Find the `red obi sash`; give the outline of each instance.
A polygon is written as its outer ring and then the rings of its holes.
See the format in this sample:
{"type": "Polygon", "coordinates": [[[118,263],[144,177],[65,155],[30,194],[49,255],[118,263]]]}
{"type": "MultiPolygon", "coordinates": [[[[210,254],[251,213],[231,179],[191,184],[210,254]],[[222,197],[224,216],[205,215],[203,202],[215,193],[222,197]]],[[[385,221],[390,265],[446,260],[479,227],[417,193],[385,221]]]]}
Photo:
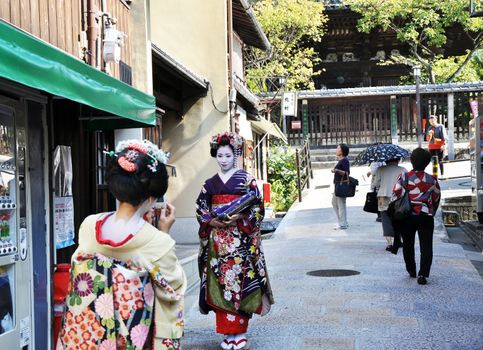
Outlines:
{"type": "Polygon", "coordinates": [[[240,197],[240,195],[225,194],[223,195],[213,195],[212,198],[212,205],[217,206],[230,203],[240,197]]]}

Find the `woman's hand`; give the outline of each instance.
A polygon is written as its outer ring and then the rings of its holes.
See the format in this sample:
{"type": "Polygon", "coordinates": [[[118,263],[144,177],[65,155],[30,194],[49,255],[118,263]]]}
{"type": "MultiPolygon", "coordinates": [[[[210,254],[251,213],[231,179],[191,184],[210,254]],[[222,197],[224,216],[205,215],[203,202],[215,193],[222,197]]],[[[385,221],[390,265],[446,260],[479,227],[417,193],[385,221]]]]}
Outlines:
{"type": "Polygon", "coordinates": [[[223,228],[227,226],[227,224],[225,222],[221,221],[217,218],[213,218],[209,223],[210,226],[218,228],[223,228]]]}
{"type": "Polygon", "coordinates": [[[236,221],[242,219],[244,214],[238,213],[231,216],[227,216],[228,218],[228,220],[222,221],[228,225],[230,225],[236,223],[236,221]]]}
{"type": "Polygon", "coordinates": [[[166,233],[169,233],[170,228],[171,228],[175,221],[175,213],[176,209],[175,208],[172,204],[168,203],[166,203],[166,208],[162,209],[161,210],[158,225],[158,229],[166,233]]]}

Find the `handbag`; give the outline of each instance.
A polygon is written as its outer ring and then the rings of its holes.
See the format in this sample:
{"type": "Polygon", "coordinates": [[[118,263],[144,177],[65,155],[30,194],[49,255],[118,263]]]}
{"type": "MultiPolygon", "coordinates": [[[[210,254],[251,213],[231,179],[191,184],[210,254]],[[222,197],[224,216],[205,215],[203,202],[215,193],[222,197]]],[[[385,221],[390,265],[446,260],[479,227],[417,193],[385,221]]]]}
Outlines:
{"type": "Polygon", "coordinates": [[[373,191],[369,192],[367,192],[366,196],[366,200],[363,209],[366,212],[373,213],[377,213],[378,211],[378,207],[377,192],[373,191]]]}
{"type": "Polygon", "coordinates": [[[396,200],[390,203],[388,209],[388,213],[390,217],[394,220],[399,221],[406,219],[410,217],[412,212],[411,204],[409,196],[409,191],[407,188],[407,184],[408,180],[406,178],[406,185],[404,194],[396,200]]]}
{"type": "Polygon", "coordinates": [[[342,178],[339,183],[335,183],[335,196],[338,197],[351,197],[355,196],[356,187],[359,183],[358,180],[350,176],[346,173],[345,174],[346,178],[342,177],[342,178]]]}

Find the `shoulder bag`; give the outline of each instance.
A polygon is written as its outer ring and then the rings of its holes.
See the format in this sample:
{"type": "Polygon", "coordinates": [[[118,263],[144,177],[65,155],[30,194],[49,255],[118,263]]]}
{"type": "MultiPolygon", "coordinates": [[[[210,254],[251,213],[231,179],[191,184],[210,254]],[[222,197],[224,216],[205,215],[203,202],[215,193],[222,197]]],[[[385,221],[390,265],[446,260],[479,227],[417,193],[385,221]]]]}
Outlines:
{"type": "Polygon", "coordinates": [[[378,208],[377,191],[370,191],[372,192],[367,192],[366,196],[366,200],[364,205],[363,210],[370,213],[376,213],[378,212],[378,208]]]}
{"type": "Polygon", "coordinates": [[[409,218],[412,212],[411,204],[409,196],[408,183],[408,178],[406,178],[406,186],[402,188],[404,188],[404,194],[396,200],[390,203],[388,209],[388,213],[390,217],[394,220],[399,221],[409,218]]]}
{"type": "Polygon", "coordinates": [[[350,177],[346,172],[345,174],[340,181],[335,183],[335,196],[338,197],[351,197],[355,196],[356,187],[359,183],[357,179],[350,177]]]}

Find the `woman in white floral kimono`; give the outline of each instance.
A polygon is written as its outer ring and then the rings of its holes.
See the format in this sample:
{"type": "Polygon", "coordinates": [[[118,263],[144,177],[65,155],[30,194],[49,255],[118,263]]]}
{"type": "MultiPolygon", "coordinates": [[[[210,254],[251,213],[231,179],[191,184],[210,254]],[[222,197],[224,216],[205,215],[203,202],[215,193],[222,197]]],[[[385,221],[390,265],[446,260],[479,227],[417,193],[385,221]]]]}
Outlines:
{"type": "Polygon", "coordinates": [[[199,235],[201,245],[200,249],[199,264],[201,283],[199,306],[202,313],[216,312],[216,332],[225,335],[220,345],[224,349],[248,349],[249,345],[246,333],[252,313],[267,314],[273,301],[261,243],[260,226],[264,213],[263,203],[255,181],[249,174],[236,168],[236,157],[240,155],[244,140],[235,133],[225,133],[213,136],[211,144],[211,155],[216,158],[221,171],[205,182],[196,203],[197,217],[200,224],[199,235]],[[232,215],[226,222],[211,216],[213,209],[231,202],[253,190],[257,198],[255,203],[240,213],[232,215]]]}
{"type": "Polygon", "coordinates": [[[97,349],[101,350],[132,349],[179,350],[184,327],[183,307],[186,278],[183,270],[177,259],[174,249],[175,241],[167,234],[175,219],[174,207],[169,204],[162,210],[158,227],[153,226],[144,219],[156,199],[162,197],[166,191],[168,183],[168,175],[165,167],[166,157],[155,145],[147,141],[128,140],[120,143],[114,152],[109,152],[109,157],[106,176],[109,189],[119,202],[119,208],[114,212],[91,215],[84,220],[79,230],[79,245],[72,258],[71,276],[66,303],[66,308],[56,349],[97,349]]]}

